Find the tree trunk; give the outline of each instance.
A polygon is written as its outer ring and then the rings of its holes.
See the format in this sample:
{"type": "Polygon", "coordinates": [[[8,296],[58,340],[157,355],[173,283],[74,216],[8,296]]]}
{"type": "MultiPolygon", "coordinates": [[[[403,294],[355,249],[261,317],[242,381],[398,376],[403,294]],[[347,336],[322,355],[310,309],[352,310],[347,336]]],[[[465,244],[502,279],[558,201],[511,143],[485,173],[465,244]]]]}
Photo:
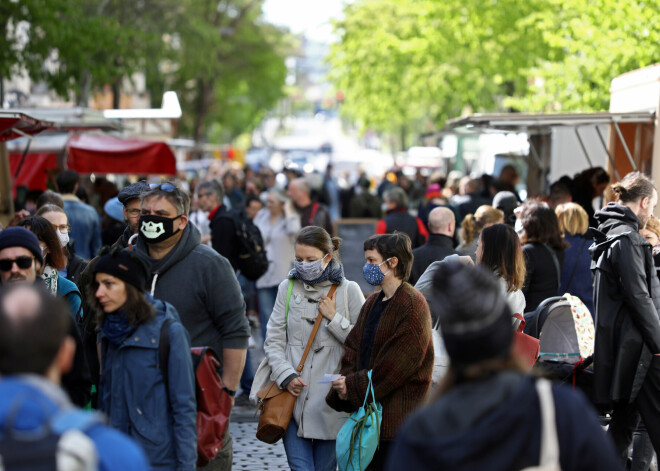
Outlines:
{"type": "Polygon", "coordinates": [[[121,77],[117,77],[114,81],[112,85],[112,109],[120,109],[121,89],[121,77]]]}
{"type": "Polygon", "coordinates": [[[213,83],[212,79],[198,79],[198,92],[194,131],[194,135],[195,143],[198,145],[203,142],[205,129],[204,125],[206,116],[209,112],[213,97],[213,83]]]}

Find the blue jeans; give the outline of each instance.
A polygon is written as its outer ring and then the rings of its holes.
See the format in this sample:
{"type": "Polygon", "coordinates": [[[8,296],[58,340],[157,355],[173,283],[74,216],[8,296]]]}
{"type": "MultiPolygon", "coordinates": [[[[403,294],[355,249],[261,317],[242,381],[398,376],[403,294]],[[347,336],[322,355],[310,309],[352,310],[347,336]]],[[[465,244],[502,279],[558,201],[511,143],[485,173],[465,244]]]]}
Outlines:
{"type": "Polygon", "coordinates": [[[268,321],[272,313],[278,292],[278,286],[272,286],[274,287],[257,288],[257,294],[259,305],[260,321],[262,337],[262,345],[265,340],[268,321]]]}
{"type": "Polygon", "coordinates": [[[283,443],[287,457],[288,463],[292,471],[335,471],[337,466],[336,457],[336,440],[305,439],[297,436],[298,428],[294,419],[292,419],[283,438],[283,443]]]}

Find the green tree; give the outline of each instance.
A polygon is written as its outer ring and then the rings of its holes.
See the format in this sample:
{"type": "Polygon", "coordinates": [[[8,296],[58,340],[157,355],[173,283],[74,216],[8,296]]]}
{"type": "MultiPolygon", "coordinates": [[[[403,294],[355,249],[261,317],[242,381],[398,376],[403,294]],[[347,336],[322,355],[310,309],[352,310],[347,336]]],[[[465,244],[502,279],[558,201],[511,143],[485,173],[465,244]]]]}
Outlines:
{"type": "Polygon", "coordinates": [[[447,0],[440,2],[433,0],[357,0],[345,7],[345,18],[335,24],[340,40],[332,49],[329,59],[332,67],[331,78],[346,94],[343,111],[362,125],[392,134],[398,134],[403,128],[416,134],[441,127],[447,118],[458,116],[466,110],[474,112],[503,111],[510,107],[523,111],[605,109],[609,98],[609,81],[618,74],[660,60],[658,44],[660,0],[636,1],[599,0],[592,2],[569,0],[447,0]]]}

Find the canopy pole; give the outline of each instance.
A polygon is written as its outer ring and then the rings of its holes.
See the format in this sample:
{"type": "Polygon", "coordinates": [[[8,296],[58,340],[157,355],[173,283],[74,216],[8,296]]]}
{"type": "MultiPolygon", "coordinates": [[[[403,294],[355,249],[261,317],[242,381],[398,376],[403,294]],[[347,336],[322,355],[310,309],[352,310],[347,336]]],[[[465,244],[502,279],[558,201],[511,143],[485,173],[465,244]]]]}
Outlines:
{"type": "MultiPolygon", "coordinates": [[[[18,176],[23,165],[27,154],[31,145],[32,139],[28,138],[27,144],[23,152],[15,173],[14,177],[14,181],[17,181],[18,176]]],[[[21,134],[18,130],[13,129],[13,131],[17,132],[21,134]]]]}
{"type": "Polygon", "coordinates": [[[634,171],[638,170],[637,166],[634,161],[627,144],[622,134],[617,122],[613,120],[612,122],[624,148],[624,150],[634,171]]]}
{"type": "Polygon", "coordinates": [[[575,126],[577,127],[574,127],[574,131],[577,137],[585,157],[587,160],[590,167],[590,169],[594,167],[586,148],[582,138],[579,132],[579,127],[575,126]]]}
{"type": "Polygon", "coordinates": [[[606,144],[599,127],[598,125],[594,125],[595,128],[599,137],[601,143],[605,151],[606,152],[614,173],[616,177],[617,181],[618,181],[622,180],[616,168],[614,160],[606,144]]]}
{"type": "Polygon", "coordinates": [[[535,160],[540,170],[544,173],[545,173],[545,168],[541,161],[540,157],[531,139],[528,136],[528,140],[530,147],[531,155],[535,160]]]}

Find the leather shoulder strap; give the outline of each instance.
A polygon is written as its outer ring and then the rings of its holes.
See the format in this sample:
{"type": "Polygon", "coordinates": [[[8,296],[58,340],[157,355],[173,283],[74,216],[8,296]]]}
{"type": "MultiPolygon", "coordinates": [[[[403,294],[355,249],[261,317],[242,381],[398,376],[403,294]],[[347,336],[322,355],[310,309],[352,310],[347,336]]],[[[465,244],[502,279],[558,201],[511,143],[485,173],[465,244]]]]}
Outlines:
{"type": "MultiPolygon", "coordinates": [[[[300,362],[296,370],[299,374],[303,370],[304,364],[314,339],[320,327],[323,317],[320,311],[317,317],[311,334],[306,345],[305,349],[300,362]]],[[[326,297],[332,297],[338,286],[339,285],[333,284],[328,293],[326,297]]]]}

